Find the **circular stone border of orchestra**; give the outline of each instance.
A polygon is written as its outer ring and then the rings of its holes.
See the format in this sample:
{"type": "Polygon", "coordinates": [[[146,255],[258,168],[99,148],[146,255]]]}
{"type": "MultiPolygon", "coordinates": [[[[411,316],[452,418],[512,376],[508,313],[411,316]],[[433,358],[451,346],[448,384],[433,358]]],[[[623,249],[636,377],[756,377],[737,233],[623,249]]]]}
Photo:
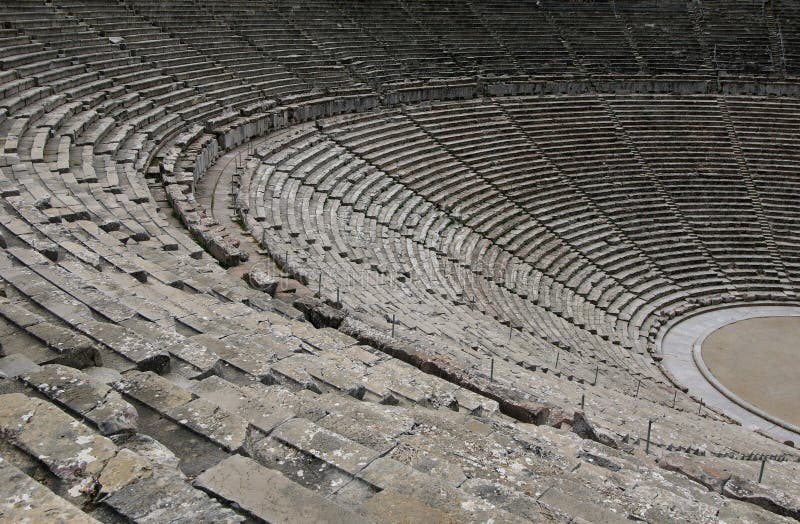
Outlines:
{"type": "Polygon", "coordinates": [[[709,335],[726,325],[748,319],[770,317],[800,317],[800,307],[769,304],[738,304],[704,309],[695,312],[691,315],[673,320],[661,332],[658,345],[663,358],[661,365],[677,385],[688,389],[688,394],[717,409],[751,429],[757,429],[780,441],[791,441],[800,445],[800,428],[762,410],[733,393],[715,378],[703,362],[701,351],[702,344],[709,335]]]}

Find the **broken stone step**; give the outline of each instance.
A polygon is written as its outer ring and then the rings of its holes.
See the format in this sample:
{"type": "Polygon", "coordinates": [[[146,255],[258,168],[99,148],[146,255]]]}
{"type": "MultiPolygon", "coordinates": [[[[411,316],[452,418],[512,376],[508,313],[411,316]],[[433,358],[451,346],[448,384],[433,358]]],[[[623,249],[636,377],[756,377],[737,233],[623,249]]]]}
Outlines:
{"type": "Polygon", "coordinates": [[[77,507],[55,494],[49,489],[35,480],[29,477],[19,469],[4,459],[0,457],[0,513],[0,521],[7,522],[54,522],[58,520],[78,524],[96,524],[98,521],[82,512],[77,507]]]}
{"type": "Polygon", "coordinates": [[[254,391],[250,388],[236,386],[217,376],[211,376],[192,385],[192,392],[205,400],[222,408],[246,420],[258,429],[266,434],[270,433],[273,429],[288,420],[295,417],[294,411],[265,401],[254,391]]]}
{"type": "Polygon", "coordinates": [[[136,432],[138,415],[136,410],[108,385],[96,381],[80,371],[69,367],[54,364],[40,367],[23,375],[21,379],[47,397],[92,423],[104,436],[122,432],[136,432]]]}
{"type": "Polygon", "coordinates": [[[352,475],[356,474],[367,466],[374,460],[379,457],[380,453],[352,441],[338,434],[304,419],[291,419],[274,430],[271,436],[276,439],[324,461],[352,475]]]}
{"type": "Polygon", "coordinates": [[[291,524],[304,524],[312,522],[325,522],[333,524],[358,524],[371,522],[363,517],[344,508],[293,482],[280,473],[262,466],[253,460],[239,455],[234,455],[199,476],[194,482],[195,486],[223,500],[235,504],[252,516],[267,522],[291,524]]]}

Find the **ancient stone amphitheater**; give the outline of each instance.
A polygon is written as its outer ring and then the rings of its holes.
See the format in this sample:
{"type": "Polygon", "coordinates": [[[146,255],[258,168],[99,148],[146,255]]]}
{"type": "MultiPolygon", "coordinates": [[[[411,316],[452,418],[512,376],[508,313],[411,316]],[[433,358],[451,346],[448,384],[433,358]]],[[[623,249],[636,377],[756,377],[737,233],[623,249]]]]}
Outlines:
{"type": "Polygon", "coordinates": [[[0,522],[505,522],[789,522],[800,518],[800,453],[794,447],[795,425],[742,418],[679,374],[691,363],[668,355],[663,342],[682,321],[740,306],[793,308],[800,299],[800,3],[790,0],[632,0],[575,2],[546,0],[1,0],[0,10],[0,522]]]}

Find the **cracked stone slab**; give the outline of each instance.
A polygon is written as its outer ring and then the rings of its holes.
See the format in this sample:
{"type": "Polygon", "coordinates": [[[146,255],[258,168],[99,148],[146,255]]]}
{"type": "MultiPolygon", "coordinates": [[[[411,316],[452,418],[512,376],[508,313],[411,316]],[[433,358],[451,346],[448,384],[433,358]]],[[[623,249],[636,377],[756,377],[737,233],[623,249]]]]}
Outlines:
{"type": "Polygon", "coordinates": [[[318,404],[328,410],[328,415],[317,421],[319,425],[344,436],[369,448],[382,452],[387,451],[395,445],[399,436],[412,430],[414,426],[414,419],[408,416],[405,411],[399,408],[358,401],[349,397],[331,394],[319,396],[318,404]]]}
{"type": "Polygon", "coordinates": [[[194,398],[190,392],[177,386],[168,380],[150,371],[144,372],[132,370],[123,374],[122,382],[115,383],[115,388],[124,394],[130,396],[156,410],[163,413],[169,410],[190,402],[194,398]]]}
{"type": "Polygon", "coordinates": [[[459,522],[456,518],[446,513],[433,508],[414,498],[408,497],[398,493],[391,489],[387,489],[380,492],[366,501],[361,507],[366,516],[377,522],[388,523],[423,522],[428,522],[438,524],[455,524],[459,522]]]}
{"type": "Polygon", "coordinates": [[[357,477],[383,490],[391,490],[403,496],[418,500],[437,510],[451,515],[460,521],[467,521],[496,519],[503,522],[526,522],[522,519],[512,515],[477,497],[471,496],[446,484],[435,478],[420,472],[395,460],[383,457],[375,460],[357,477]]]}
{"type": "Polygon", "coordinates": [[[197,399],[190,402],[166,411],[165,414],[181,424],[206,437],[229,451],[235,451],[241,447],[245,440],[249,423],[237,415],[229,413],[221,408],[202,399],[197,399]]]}
{"type": "Polygon", "coordinates": [[[350,474],[354,475],[379,456],[378,452],[347,439],[338,434],[324,428],[304,419],[293,419],[280,426],[272,432],[272,437],[314,456],[337,467],[350,474]]]}
{"type": "Polygon", "coordinates": [[[789,494],[767,487],[734,475],[722,488],[722,494],[730,498],[753,504],[778,515],[790,517],[800,521],[800,497],[796,494],[789,494]]]}
{"type": "Polygon", "coordinates": [[[39,366],[33,361],[24,355],[18,354],[11,354],[0,359],[0,370],[7,378],[14,378],[38,370],[39,366]]]}
{"type": "Polygon", "coordinates": [[[178,474],[153,476],[125,486],[103,500],[103,503],[134,522],[156,524],[167,522],[176,523],[218,523],[229,524],[243,522],[243,518],[199,490],[195,489],[178,474]]]}
{"type": "Polygon", "coordinates": [[[250,514],[268,522],[294,523],[327,522],[333,524],[365,524],[370,521],[350,511],[289,480],[279,472],[264,467],[250,459],[235,454],[199,476],[195,481],[196,486],[225,500],[235,503],[250,514]]]}
{"type": "Polygon", "coordinates": [[[116,454],[117,448],[113,442],[107,438],[94,433],[86,426],[47,402],[18,394],[0,395],[0,434],[30,455],[37,458],[47,466],[53,474],[66,481],[77,482],[98,477],[108,461],[116,454]]]}
{"type": "Polygon", "coordinates": [[[96,520],[54,493],[46,487],[28,476],[10,463],[0,458],[0,522],[66,522],[80,524],[97,524],[96,520]]]}
{"type": "Polygon", "coordinates": [[[200,397],[241,417],[263,432],[268,434],[279,425],[295,416],[295,412],[280,405],[269,402],[252,388],[238,387],[216,376],[212,376],[192,385],[192,391],[200,397]]]}
{"type": "Polygon", "coordinates": [[[23,380],[46,396],[87,419],[97,426],[102,434],[108,435],[120,432],[136,432],[137,426],[138,414],[133,406],[123,400],[119,394],[106,384],[95,381],[80,371],[69,367],[54,364],[43,366],[37,371],[23,375],[23,380]]]}

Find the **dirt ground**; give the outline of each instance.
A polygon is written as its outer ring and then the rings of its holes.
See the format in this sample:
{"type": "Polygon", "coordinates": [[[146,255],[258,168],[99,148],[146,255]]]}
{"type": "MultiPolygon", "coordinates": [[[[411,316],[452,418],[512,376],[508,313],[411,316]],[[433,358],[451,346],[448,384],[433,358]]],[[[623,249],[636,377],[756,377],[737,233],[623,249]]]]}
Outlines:
{"type": "Polygon", "coordinates": [[[731,391],[743,399],[771,414],[795,425],[800,425],[800,317],[768,317],[742,320],[720,328],[705,339],[701,349],[703,360],[713,375],[731,391]]]}

